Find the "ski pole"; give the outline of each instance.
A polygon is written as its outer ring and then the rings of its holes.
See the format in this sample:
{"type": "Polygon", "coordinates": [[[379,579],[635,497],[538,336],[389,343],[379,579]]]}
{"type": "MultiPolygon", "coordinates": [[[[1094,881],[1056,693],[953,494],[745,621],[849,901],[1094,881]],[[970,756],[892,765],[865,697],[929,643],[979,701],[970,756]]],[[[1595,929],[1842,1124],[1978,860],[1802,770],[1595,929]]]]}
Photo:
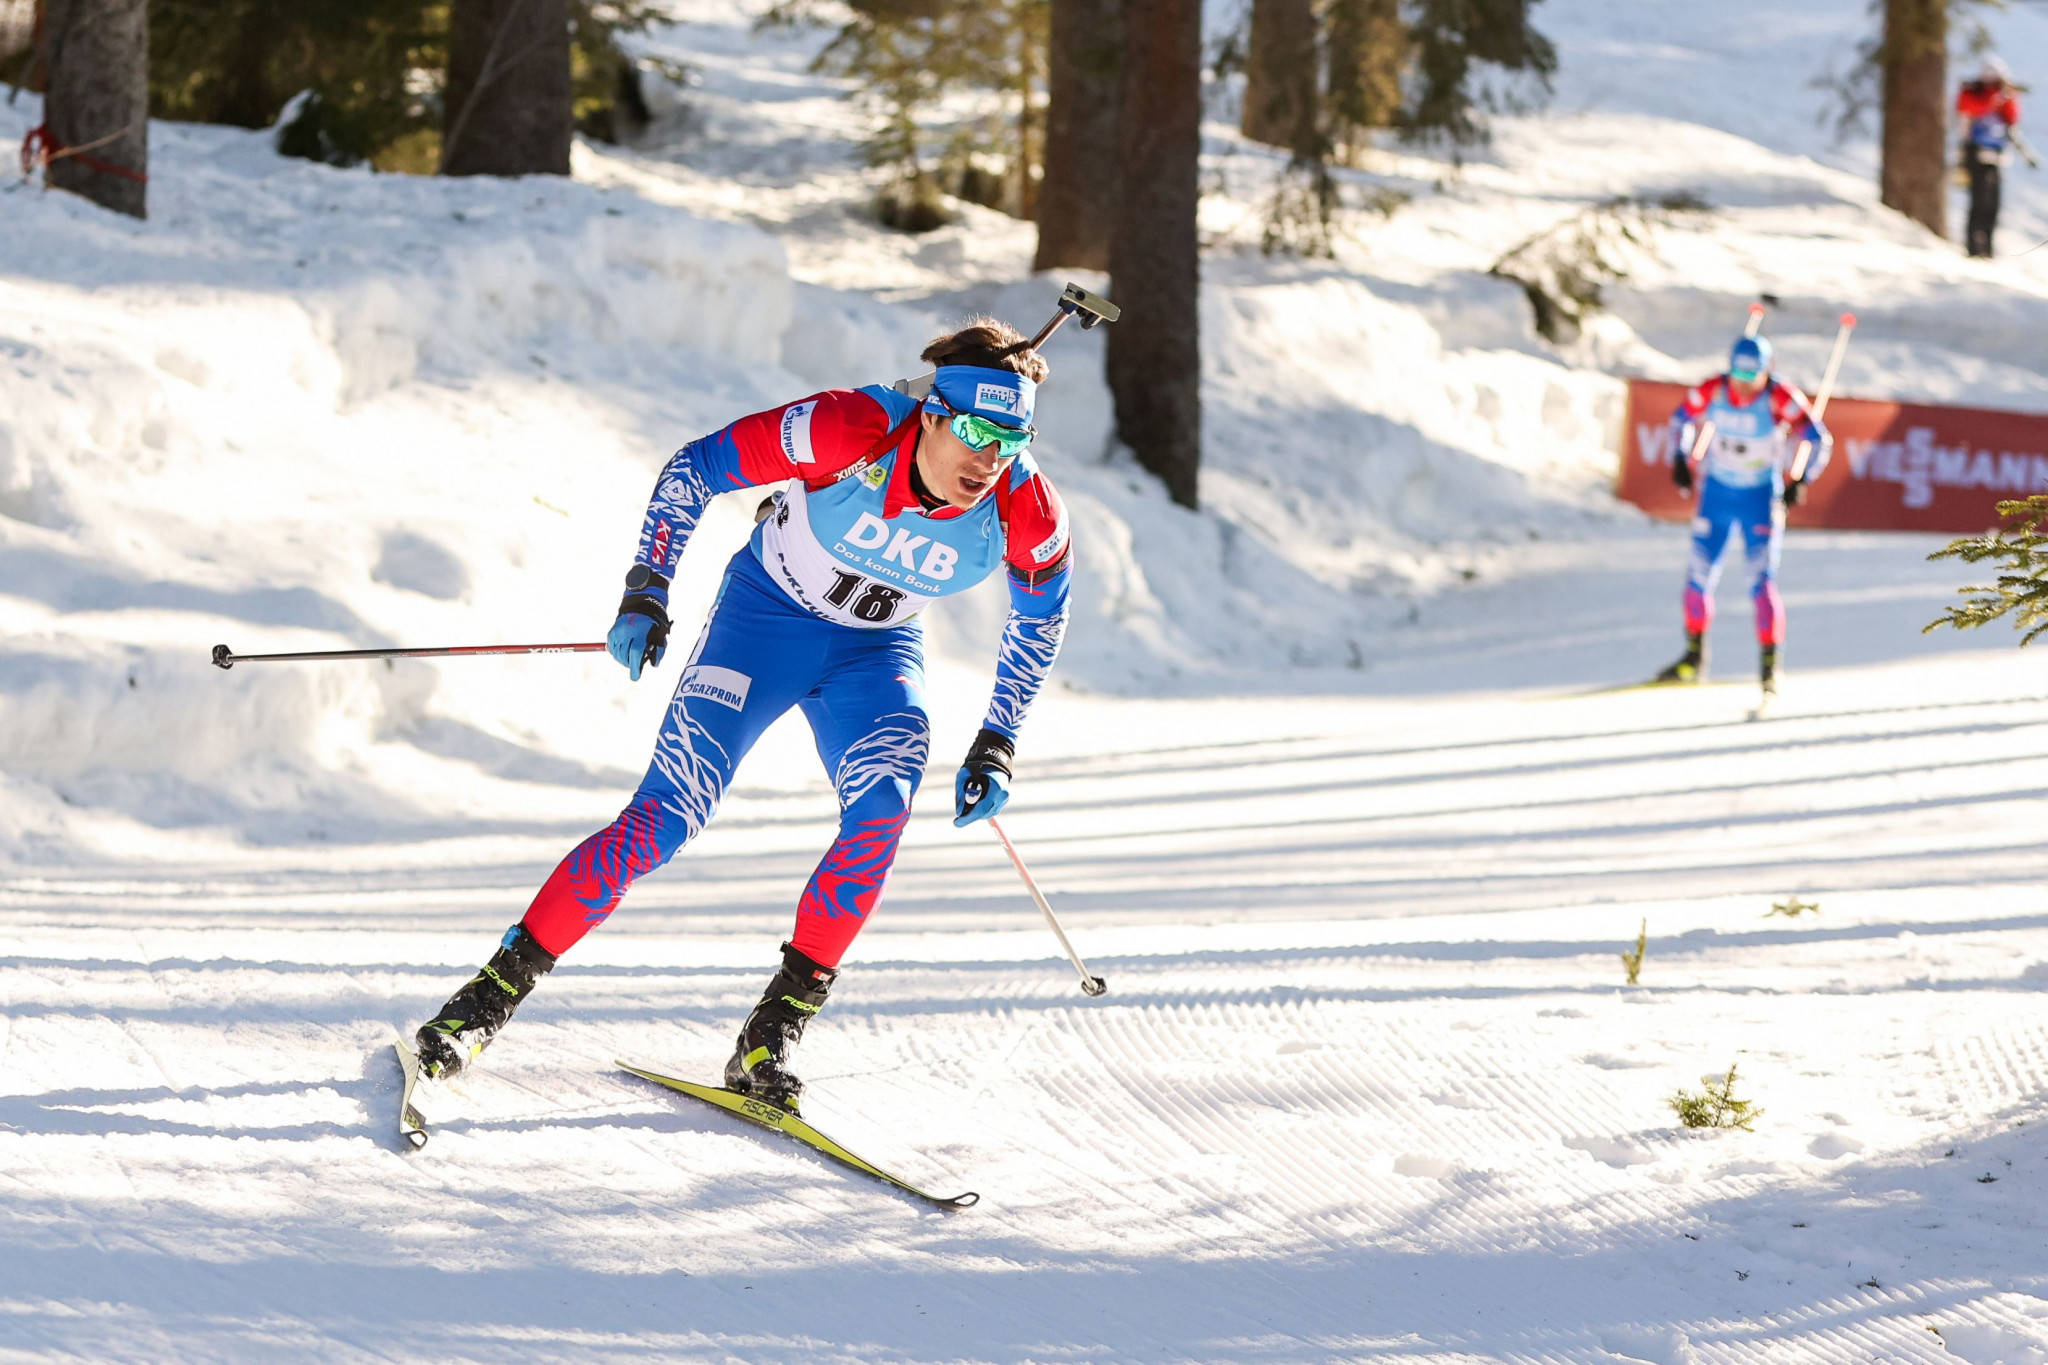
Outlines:
{"type": "Polygon", "coordinates": [[[1080,976],[1082,991],[1092,997],[1104,994],[1107,988],[1104,978],[1092,975],[1072,946],[1055,915],[1010,839],[992,816],[988,823],[999,839],[1037,906],[1043,914],[1056,937],[1080,976]]]}
{"type": "Polygon", "coordinates": [[[1762,302],[1753,302],[1749,307],[1747,319],[1743,333],[1744,338],[1754,338],[1760,333],[1767,306],[1762,302]]]}
{"type": "MultiPolygon", "coordinates": [[[[1814,404],[1814,418],[1817,423],[1824,415],[1850,336],[1856,324],[1854,313],[1843,313],[1841,317],[1837,335],[1814,404]]],[[[1812,442],[1802,440],[1795,453],[1789,476],[1792,482],[1801,481],[1812,450],[1812,442]]]]}
{"type": "Polygon", "coordinates": [[[557,644],[497,645],[321,651],[236,655],[226,644],[216,644],[211,653],[211,663],[222,669],[230,669],[237,663],[295,661],[323,661],[497,655],[561,654],[603,652],[608,648],[604,642],[557,644]]]}

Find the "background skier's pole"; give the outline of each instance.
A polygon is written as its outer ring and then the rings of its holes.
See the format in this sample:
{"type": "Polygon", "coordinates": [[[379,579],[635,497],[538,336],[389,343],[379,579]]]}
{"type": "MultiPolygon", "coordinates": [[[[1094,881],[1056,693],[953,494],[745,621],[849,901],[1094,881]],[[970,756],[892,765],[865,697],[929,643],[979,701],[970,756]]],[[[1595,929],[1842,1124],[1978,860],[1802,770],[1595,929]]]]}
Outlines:
{"type": "Polygon", "coordinates": [[[216,644],[211,655],[212,664],[227,670],[237,663],[292,661],[325,661],[463,656],[553,654],[604,652],[608,646],[603,642],[582,643],[502,645],[323,651],[237,655],[225,644],[216,644]]]}
{"type": "Polygon", "coordinates": [[[1080,976],[1083,992],[1091,996],[1100,996],[1106,992],[1106,982],[1102,977],[1092,975],[1072,946],[1052,910],[1016,849],[997,821],[992,816],[988,823],[998,837],[1035,903],[1042,913],[1080,976]]]}
{"type": "MultiPolygon", "coordinates": [[[[1839,368],[1856,321],[1854,313],[1844,313],[1841,317],[1838,331],[1822,381],[1817,392],[1813,409],[1815,420],[1819,421],[1824,415],[1839,368]]],[[[1812,451],[1812,442],[1802,441],[1796,451],[1789,474],[1790,481],[1797,482],[1802,479],[1812,451]]]]}

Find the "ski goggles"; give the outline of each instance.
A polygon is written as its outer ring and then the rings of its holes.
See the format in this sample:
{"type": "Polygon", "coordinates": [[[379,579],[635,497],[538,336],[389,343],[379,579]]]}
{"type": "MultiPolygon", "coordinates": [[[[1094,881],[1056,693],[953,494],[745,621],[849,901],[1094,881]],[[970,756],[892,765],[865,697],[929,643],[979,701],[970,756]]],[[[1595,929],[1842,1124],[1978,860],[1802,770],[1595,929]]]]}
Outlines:
{"type": "Polygon", "coordinates": [[[996,447],[998,457],[1005,460],[1014,458],[1029,446],[1035,435],[1035,429],[1010,427],[974,413],[954,412],[949,423],[951,433],[972,451],[980,452],[992,445],[996,447]]]}
{"type": "Polygon", "coordinates": [[[1762,378],[1765,372],[1761,369],[1747,368],[1731,368],[1727,373],[1730,378],[1747,385],[1757,384],[1762,378]]]}

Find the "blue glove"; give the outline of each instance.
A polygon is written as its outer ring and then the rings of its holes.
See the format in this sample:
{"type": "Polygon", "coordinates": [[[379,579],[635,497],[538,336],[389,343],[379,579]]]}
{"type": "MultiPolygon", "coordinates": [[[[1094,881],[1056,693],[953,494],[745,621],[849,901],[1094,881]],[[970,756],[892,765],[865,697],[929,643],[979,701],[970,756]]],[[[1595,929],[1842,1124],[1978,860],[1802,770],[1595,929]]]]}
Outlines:
{"type": "Polygon", "coordinates": [[[638,613],[621,612],[608,633],[607,648],[611,657],[630,670],[631,681],[639,681],[643,666],[658,666],[664,653],[667,633],[666,623],[638,613]]]}
{"type": "Polygon", "coordinates": [[[1009,798],[1010,761],[1013,755],[1013,745],[1008,737],[984,727],[977,735],[955,779],[955,827],[961,827],[999,814],[1009,798]]]}
{"type": "Polygon", "coordinates": [[[644,665],[659,666],[670,630],[666,608],[668,580],[644,565],[635,564],[626,577],[627,591],[620,603],[618,615],[607,636],[607,651],[612,658],[630,671],[631,681],[638,681],[644,665]]]}

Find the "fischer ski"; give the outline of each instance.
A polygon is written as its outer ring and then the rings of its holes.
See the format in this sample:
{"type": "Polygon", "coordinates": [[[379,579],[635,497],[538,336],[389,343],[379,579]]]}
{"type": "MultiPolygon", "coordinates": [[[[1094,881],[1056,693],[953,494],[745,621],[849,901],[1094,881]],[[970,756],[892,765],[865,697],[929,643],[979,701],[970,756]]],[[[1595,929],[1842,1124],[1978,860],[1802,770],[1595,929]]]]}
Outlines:
{"type": "Polygon", "coordinates": [[[1616,695],[1641,691],[1697,691],[1740,686],[1736,680],[1707,680],[1688,682],[1672,679],[1653,679],[1643,681],[1596,687],[1566,692],[1547,694],[1548,700],[1567,700],[1616,695]]]}
{"type": "Polygon", "coordinates": [[[762,1127],[784,1134],[843,1165],[873,1177],[945,1210],[965,1209],[978,1202],[979,1194],[971,1191],[951,1197],[935,1195],[864,1160],[810,1125],[794,1110],[725,1089],[674,1078],[618,1061],[617,1065],[626,1072],[691,1097],[762,1127]]]}
{"type": "Polygon", "coordinates": [[[419,1078],[419,1062],[417,1054],[407,1040],[401,1035],[393,1043],[401,1073],[401,1091],[399,1109],[398,1134],[411,1150],[420,1150],[426,1145],[429,1135],[427,1121],[415,1105],[414,1097],[419,1078]]]}

